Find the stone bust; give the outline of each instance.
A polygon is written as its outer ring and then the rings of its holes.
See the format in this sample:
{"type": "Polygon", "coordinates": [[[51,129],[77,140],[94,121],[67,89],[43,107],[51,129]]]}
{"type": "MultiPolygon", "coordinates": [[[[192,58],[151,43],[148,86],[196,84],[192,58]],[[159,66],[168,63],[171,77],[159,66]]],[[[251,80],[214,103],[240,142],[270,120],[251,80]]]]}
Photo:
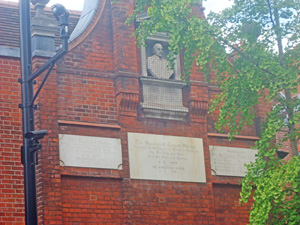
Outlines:
{"type": "Polygon", "coordinates": [[[167,61],[163,56],[163,46],[159,43],[155,43],[153,46],[153,55],[147,58],[147,67],[148,75],[156,78],[163,79],[170,79],[173,74],[174,74],[174,70],[169,69],[167,65],[167,61]]]}

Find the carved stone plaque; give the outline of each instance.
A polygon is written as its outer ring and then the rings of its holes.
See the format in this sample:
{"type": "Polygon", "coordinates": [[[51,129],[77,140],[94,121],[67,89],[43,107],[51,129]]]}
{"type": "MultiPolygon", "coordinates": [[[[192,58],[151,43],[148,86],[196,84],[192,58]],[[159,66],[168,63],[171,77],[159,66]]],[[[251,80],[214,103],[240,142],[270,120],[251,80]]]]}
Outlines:
{"type": "Polygon", "coordinates": [[[122,169],[122,161],[121,140],[112,138],[95,137],[75,135],[59,134],[59,146],[60,158],[62,165],[66,166],[81,167],[93,168],[114,169],[122,169]]]}
{"type": "Polygon", "coordinates": [[[219,146],[209,146],[210,150],[210,155],[211,167],[212,175],[225,176],[232,176],[243,177],[247,171],[245,164],[248,164],[255,161],[255,155],[257,152],[257,150],[243,148],[227,147],[219,146]]]}
{"type": "Polygon", "coordinates": [[[192,182],[206,182],[205,166],[204,162],[203,143],[202,138],[194,138],[171,136],[147,134],[128,133],[128,137],[130,172],[130,178],[135,179],[158,180],[192,182]]]}

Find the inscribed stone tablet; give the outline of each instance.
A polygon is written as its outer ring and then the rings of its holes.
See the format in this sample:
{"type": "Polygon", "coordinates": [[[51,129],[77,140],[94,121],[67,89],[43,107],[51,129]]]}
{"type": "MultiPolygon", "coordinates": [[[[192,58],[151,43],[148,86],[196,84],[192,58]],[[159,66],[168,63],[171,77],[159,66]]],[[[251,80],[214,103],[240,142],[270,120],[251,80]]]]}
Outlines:
{"type": "Polygon", "coordinates": [[[255,155],[257,152],[257,150],[242,148],[227,147],[219,146],[209,146],[210,150],[210,156],[212,175],[227,176],[233,176],[242,177],[246,175],[247,169],[244,165],[255,161],[255,155]]]}
{"type": "Polygon", "coordinates": [[[65,166],[82,167],[93,168],[116,169],[122,169],[122,162],[121,139],[108,138],[96,137],[73,135],[61,134],[59,136],[59,143],[60,159],[65,166]]]}
{"type": "Polygon", "coordinates": [[[171,181],[196,182],[206,182],[205,166],[204,162],[203,143],[202,138],[194,138],[171,136],[146,134],[128,133],[129,156],[130,168],[130,178],[135,179],[160,180],[171,181]]]}

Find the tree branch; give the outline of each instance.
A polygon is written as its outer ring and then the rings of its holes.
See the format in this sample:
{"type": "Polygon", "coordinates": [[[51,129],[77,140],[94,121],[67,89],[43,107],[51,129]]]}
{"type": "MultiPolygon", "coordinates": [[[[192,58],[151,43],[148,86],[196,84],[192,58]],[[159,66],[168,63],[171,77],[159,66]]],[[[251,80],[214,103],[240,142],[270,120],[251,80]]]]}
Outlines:
{"type": "Polygon", "coordinates": [[[274,27],[276,27],[276,25],[273,19],[273,13],[272,15],[271,5],[269,0],[267,0],[269,11],[271,21],[274,27]]]}
{"type": "Polygon", "coordinates": [[[226,40],[222,38],[222,41],[231,48],[236,51],[244,58],[248,60],[259,69],[266,73],[268,73],[270,75],[275,76],[275,74],[266,69],[260,67],[259,63],[256,62],[251,59],[252,58],[248,56],[242,51],[238,48],[233,45],[229,44],[230,43],[226,40]]]}

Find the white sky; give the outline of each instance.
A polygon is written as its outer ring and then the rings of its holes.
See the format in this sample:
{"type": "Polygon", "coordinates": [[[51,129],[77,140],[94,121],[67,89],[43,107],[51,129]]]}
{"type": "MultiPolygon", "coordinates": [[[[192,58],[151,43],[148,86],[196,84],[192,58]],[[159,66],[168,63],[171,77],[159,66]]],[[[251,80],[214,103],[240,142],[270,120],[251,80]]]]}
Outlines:
{"type": "Polygon", "coordinates": [[[233,3],[234,0],[204,0],[203,5],[206,9],[205,12],[206,16],[210,11],[219,12],[225,8],[230,7],[233,3]]]}
{"type": "MultiPolygon", "coordinates": [[[[79,10],[81,11],[83,7],[84,1],[85,0],[50,0],[50,2],[46,5],[50,7],[51,6],[57,3],[59,3],[65,6],[67,9],[72,10],[79,10]]],[[[19,0],[3,0],[6,1],[15,2],[19,2],[19,0]]]]}
{"type": "MultiPolygon", "coordinates": [[[[233,2],[233,0],[207,0],[205,1],[204,1],[203,5],[206,9],[205,12],[206,16],[210,11],[218,12],[227,7],[231,6],[233,2]]],[[[59,3],[65,6],[67,9],[72,10],[82,10],[84,2],[84,0],[50,0],[48,6],[50,6],[54,4],[59,3]]],[[[19,2],[19,0],[4,0],[6,1],[19,2]]],[[[87,1],[89,0],[85,0],[87,1]]]]}

